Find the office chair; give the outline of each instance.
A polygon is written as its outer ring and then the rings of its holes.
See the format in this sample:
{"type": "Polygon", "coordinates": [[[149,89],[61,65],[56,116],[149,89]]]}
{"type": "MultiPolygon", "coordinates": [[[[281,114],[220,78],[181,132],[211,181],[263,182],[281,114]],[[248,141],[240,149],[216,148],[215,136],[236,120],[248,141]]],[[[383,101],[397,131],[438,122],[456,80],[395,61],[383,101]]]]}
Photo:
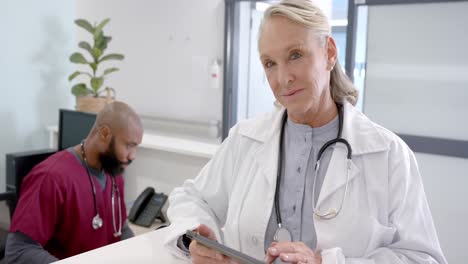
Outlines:
{"type": "Polygon", "coordinates": [[[52,149],[46,149],[44,150],[28,151],[24,152],[12,153],[6,154],[6,182],[7,192],[14,192],[16,195],[16,199],[8,203],[9,209],[12,217],[16,206],[17,200],[19,197],[21,189],[21,184],[25,176],[30,172],[33,167],[41,162],[56,152],[56,150],[52,149]]]}
{"type": "MultiPolygon", "coordinates": [[[[6,229],[0,228],[0,264],[1,262],[2,264],[1,260],[4,258],[5,252],[6,241],[8,233],[8,229],[6,229]]],[[[9,192],[0,193],[0,202],[4,202],[3,201],[7,202],[8,205],[16,200],[16,193],[11,191],[9,192]]],[[[10,218],[11,220],[12,214],[11,207],[8,206],[10,210],[10,218]]]]}
{"type": "MultiPolygon", "coordinates": [[[[10,220],[12,219],[17,203],[21,189],[21,184],[23,179],[33,167],[44,160],[48,157],[56,152],[57,150],[47,149],[45,150],[33,151],[14,153],[10,153],[6,155],[7,191],[3,193],[0,193],[0,201],[5,201],[9,210],[10,216],[10,220]]],[[[1,264],[5,253],[6,240],[8,235],[8,230],[0,229],[0,262],[1,264]]]]}

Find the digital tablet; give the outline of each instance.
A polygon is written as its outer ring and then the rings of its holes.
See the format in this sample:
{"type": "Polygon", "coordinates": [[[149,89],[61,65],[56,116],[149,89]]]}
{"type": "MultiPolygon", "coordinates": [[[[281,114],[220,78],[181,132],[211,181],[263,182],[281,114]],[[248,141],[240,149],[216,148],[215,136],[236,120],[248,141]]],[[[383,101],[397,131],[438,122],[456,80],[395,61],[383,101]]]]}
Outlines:
{"type": "Polygon", "coordinates": [[[189,230],[187,230],[186,235],[193,240],[195,240],[201,244],[209,248],[215,249],[216,250],[223,254],[244,264],[263,264],[265,263],[261,261],[247,255],[238,251],[225,246],[213,240],[207,238],[199,234],[189,230]]]}

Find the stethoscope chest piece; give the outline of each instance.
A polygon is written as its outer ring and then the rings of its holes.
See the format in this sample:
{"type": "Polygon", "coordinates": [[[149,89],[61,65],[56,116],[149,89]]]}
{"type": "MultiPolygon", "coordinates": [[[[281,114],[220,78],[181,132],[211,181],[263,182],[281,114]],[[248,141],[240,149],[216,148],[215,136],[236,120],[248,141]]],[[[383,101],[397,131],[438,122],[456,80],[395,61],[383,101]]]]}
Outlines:
{"type": "Polygon", "coordinates": [[[103,225],[103,221],[101,217],[100,218],[99,214],[96,214],[93,218],[92,223],[93,229],[96,230],[102,227],[103,225]]]}
{"type": "Polygon", "coordinates": [[[120,237],[122,235],[121,231],[118,231],[113,233],[114,237],[120,237]]]}
{"type": "Polygon", "coordinates": [[[280,226],[282,225],[280,223],[274,235],[274,241],[277,242],[291,242],[292,240],[292,236],[289,230],[284,227],[280,226]]]}

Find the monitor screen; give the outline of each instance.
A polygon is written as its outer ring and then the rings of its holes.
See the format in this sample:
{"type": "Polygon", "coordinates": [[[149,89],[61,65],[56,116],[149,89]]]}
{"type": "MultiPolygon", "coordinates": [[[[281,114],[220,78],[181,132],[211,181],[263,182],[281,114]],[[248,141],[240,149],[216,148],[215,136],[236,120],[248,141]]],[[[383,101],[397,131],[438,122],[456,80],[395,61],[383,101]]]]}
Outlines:
{"type": "Polygon", "coordinates": [[[58,150],[62,150],[78,144],[84,139],[86,138],[91,129],[94,124],[96,118],[96,114],[82,112],[70,110],[60,109],[59,118],[59,123],[58,150]]]}

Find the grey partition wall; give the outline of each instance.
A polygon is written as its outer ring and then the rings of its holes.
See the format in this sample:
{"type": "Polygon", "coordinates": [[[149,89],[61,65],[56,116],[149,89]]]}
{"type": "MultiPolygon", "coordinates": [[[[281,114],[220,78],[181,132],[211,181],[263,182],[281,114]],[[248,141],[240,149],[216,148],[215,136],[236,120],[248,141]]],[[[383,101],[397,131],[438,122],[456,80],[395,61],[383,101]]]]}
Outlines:
{"type": "Polygon", "coordinates": [[[465,242],[468,237],[468,229],[466,222],[468,215],[468,194],[465,190],[468,186],[468,20],[468,1],[389,1],[350,1],[353,6],[349,20],[353,22],[348,33],[349,38],[348,49],[354,54],[349,57],[348,72],[353,73],[354,79],[361,78],[364,111],[371,119],[398,134],[416,153],[431,208],[441,244],[449,263],[466,263],[468,253],[465,242]],[[359,22],[363,20],[368,20],[364,26],[359,22]]]}

